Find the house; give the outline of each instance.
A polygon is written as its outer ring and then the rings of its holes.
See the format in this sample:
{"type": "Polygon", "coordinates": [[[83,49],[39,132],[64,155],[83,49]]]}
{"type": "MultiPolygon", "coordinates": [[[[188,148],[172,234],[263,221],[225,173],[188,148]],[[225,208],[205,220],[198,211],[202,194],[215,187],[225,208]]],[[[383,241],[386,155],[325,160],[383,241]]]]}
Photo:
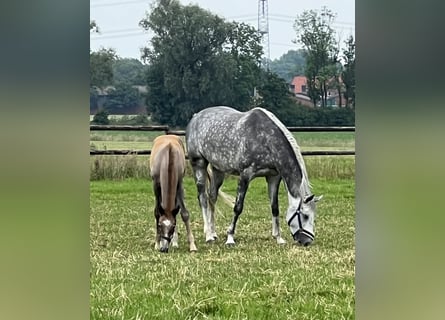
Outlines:
{"type": "MultiPolygon", "coordinates": [[[[290,84],[290,90],[294,93],[295,97],[300,103],[304,105],[313,106],[312,102],[308,95],[307,88],[307,77],[299,75],[301,76],[294,76],[290,84]]],[[[328,93],[327,102],[327,106],[334,107],[339,106],[340,101],[337,89],[329,89],[327,95],[328,93]]],[[[341,106],[344,107],[346,104],[346,99],[342,96],[341,106]]],[[[318,103],[317,106],[321,106],[318,103]]]]}
{"type": "Polygon", "coordinates": [[[299,103],[303,105],[312,107],[314,105],[313,104],[310,98],[307,94],[307,78],[304,76],[294,76],[290,84],[290,89],[293,94],[294,94],[295,98],[299,103]]]}
{"type": "Polygon", "coordinates": [[[290,86],[294,94],[303,94],[307,95],[307,78],[304,76],[295,76],[292,80],[290,86]]]}

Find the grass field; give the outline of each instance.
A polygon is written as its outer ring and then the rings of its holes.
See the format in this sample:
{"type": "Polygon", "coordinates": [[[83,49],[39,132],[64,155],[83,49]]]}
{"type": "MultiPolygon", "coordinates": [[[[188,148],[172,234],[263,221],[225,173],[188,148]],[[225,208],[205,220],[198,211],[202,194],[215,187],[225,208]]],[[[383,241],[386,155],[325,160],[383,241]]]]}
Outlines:
{"type": "MultiPolygon", "coordinates": [[[[154,227],[153,206],[154,198],[148,170],[148,156],[91,156],[90,209],[90,252],[91,268],[90,285],[91,319],[350,319],[354,318],[355,293],[354,281],[355,269],[354,224],[355,156],[326,156],[304,157],[315,195],[323,194],[325,198],[319,203],[316,225],[316,240],[312,246],[304,248],[293,244],[284,217],[287,206],[287,197],[282,186],[280,196],[281,226],[287,245],[279,246],[271,236],[271,217],[264,179],[256,179],[250,185],[235,236],[236,247],[225,247],[225,232],[232,216],[232,209],[218,202],[219,211],[216,221],[219,238],[215,244],[205,244],[202,226],[202,218],[189,165],[185,182],[186,203],[191,213],[191,225],[198,249],[196,254],[189,254],[182,221],[178,222],[180,237],[179,248],[171,250],[169,254],[162,254],[154,250],[154,227]]],[[[97,131],[90,134],[90,146],[99,149],[151,149],[152,140],[162,132],[117,132],[97,131]]],[[[302,150],[342,150],[355,148],[354,133],[309,133],[294,133],[302,150]]],[[[237,179],[229,176],[221,188],[235,197],[237,179]]]]}
{"type": "MultiPolygon", "coordinates": [[[[151,149],[152,142],[156,136],[164,134],[161,132],[124,131],[123,131],[92,131],[90,134],[90,145],[98,150],[110,150],[114,149],[137,150],[151,149]]],[[[301,132],[293,134],[303,151],[308,150],[353,150],[355,147],[355,132],[301,132]]]]}
{"type": "MultiPolygon", "coordinates": [[[[151,181],[147,179],[135,179],[91,181],[90,202],[91,215],[90,224],[90,236],[91,282],[90,287],[91,319],[339,319],[354,319],[354,291],[355,258],[354,249],[354,196],[355,184],[353,175],[346,179],[326,178],[311,179],[314,194],[325,194],[318,206],[315,243],[309,247],[300,247],[291,243],[291,237],[283,216],[288,201],[282,186],[280,194],[281,226],[287,244],[279,246],[271,236],[271,218],[264,179],[259,178],[252,181],[247,194],[243,213],[240,217],[235,237],[236,247],[225,247],[225,231],[229,224],[233,210],[222,203],[218,203],[219,212],[216,221],[219,238],[215,244],[205,244],[202,226],[202,218],[196,197],[196,190],[191,175],[185,178],[186,203],[191,213],[191,224],[198,250],[194,255],[189,253],[182,221],[178,222],[180,234],[179,248],[164,255],[154,250],[154,236],[153,197],[151,181]]],[[[236,178],[229,177],[222,187],[225,192],[235,196],[236,178]]]]}

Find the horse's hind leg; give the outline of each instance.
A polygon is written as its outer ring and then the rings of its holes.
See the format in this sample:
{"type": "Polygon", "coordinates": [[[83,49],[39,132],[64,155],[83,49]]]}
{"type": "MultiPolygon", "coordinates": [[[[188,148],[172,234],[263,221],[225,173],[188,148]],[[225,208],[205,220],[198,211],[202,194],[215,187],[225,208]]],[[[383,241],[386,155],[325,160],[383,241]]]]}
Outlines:
{"type": "MultiPolygon", "coordinates": [[[[178,189],[178,197],[179,203],[181,210],[181,216],[186,228],[188,242],[189,244],[189,250],[192,252],[198,251],[197,250],[194,240],[194,237],[191,230],[190,225],[189,217],[190,217],[189,211],[187,209],[184,202],[184,192],[182,184],[181,184],[178,189]]],[[[175,231],[176,237],[177,235],[177,229],[176,227],[175,231]]]]}
{"type": "Polygon", "coordinates": [[[197,188],[198,194],[198,198],[199,202],[202,212],[204,224],[204,233],[206,238],[206,242],[211,242],[215,240],[214,236],[212,234],[211,229],[210,216],[208,208],[207,184],[207,167],[208,163],[205,159],[201,158],[195,158],[190,160],[194,173],[195,181],[197,188]]]}
{"type": "Polygon", "coordinates": [[[224,173],[219,171],[212,167],[212,168],[209,172],[210,185],[209,190],[209,203],[210,223],[210,227],[211,235],[216,239],[217,237],[215,225],[216,224],[215,219],[215,207],[218,195],[219,188],[220,188],[224,180],[224,173]]]}
{"type": "Polygon", "coordinates": [[[281,176],[270,176],[266,178],[268,186],[268,190],[269,198],[271,206],[272,214],[272,236],[276,239],[278,244],[285,244],[286,242],[281,236],[281,232],[279,224],[279,210],[278,197],[279,185],[281,180],[281,176]]]}

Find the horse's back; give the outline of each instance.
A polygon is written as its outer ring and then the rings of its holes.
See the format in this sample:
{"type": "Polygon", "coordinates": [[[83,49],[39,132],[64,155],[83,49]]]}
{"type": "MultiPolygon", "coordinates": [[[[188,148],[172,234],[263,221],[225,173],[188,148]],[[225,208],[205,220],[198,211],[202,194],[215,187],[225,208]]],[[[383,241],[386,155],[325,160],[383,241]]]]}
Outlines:
{"type": "Polygon", "coordinates": [[[247,167],[252,166],[264,172],[276,172],[276,168],[281,165],[282,161],[281,157],[288,156],[292,157],[293,150],[288,142],[283,131],[284,125],[266,110],[261,108],[255,108],[246,112],[241,112],[228,107],[212,107],[203,110],[195,115],[189,123],[186,133],[188,155],[191,160],[203,158],[221,171],[237,174],[247,167]]]}
{"type": "Polygon", "coordinates": [[[183,171],[185,168],[185,157],[184,146],[182,141],[179,136],[173,135],[163,135],[155,138],[152,148],[151,152],[150,161],[150,169],[153,176],[156,172],[163,161],[165,156],[172,153],[176,156],[175,157],[174,161],[180,171],[183,171]]]}
{"type": "Polygon", "coordinates": [[[188,155],[191,160],[202,157],[213,164],[223,163],[227,165],[235,160],[240,146],[240,137],[237,131],[238,122],[245,114],[229,107],[220,106],[222,107],[211,107],[203,110],[193,116],[186,129],[186,139],[188,155]]]}

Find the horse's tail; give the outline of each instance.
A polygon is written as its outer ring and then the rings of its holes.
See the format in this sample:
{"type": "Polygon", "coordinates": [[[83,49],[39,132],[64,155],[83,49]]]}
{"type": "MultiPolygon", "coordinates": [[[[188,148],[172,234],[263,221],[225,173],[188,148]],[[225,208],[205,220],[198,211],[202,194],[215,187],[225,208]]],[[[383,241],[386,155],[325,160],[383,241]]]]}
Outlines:
{"type": "Polygon", "coordinates": [[[171,211],[175,208],[176,204],[176,193],[178,181],[178,172],[174,166],[175,160],[175,153],[172,146],[169,142],[165,151],[165,160],[164,158],[161,164],[160,179],[162,199],[163,208],[167,211],[171,211]]]}
{"type": "Polygon", "coordinates": [[[232,209],[235,205],[235,201],[236,201],[235,197],[224,192],[219,189],[218,192],[219,197],[223,200],[223,202],[232,207],[232,209]]]}
{"type": "MultiPolygon", "coordinates": [[[[232,196],[222,191],[221,188],[218,190],[218,194],[225,204],[232,207],[233,208],[235,204],[235,197],[232,196]]],[[[211,166],[210,164],[207,168],[207,174],[208,182],[212,179],[212,175],[213,175],[211,166]]],[[[210,187],[210,183],[209,183],[208,184],[208,188],[210,187]]]]}

